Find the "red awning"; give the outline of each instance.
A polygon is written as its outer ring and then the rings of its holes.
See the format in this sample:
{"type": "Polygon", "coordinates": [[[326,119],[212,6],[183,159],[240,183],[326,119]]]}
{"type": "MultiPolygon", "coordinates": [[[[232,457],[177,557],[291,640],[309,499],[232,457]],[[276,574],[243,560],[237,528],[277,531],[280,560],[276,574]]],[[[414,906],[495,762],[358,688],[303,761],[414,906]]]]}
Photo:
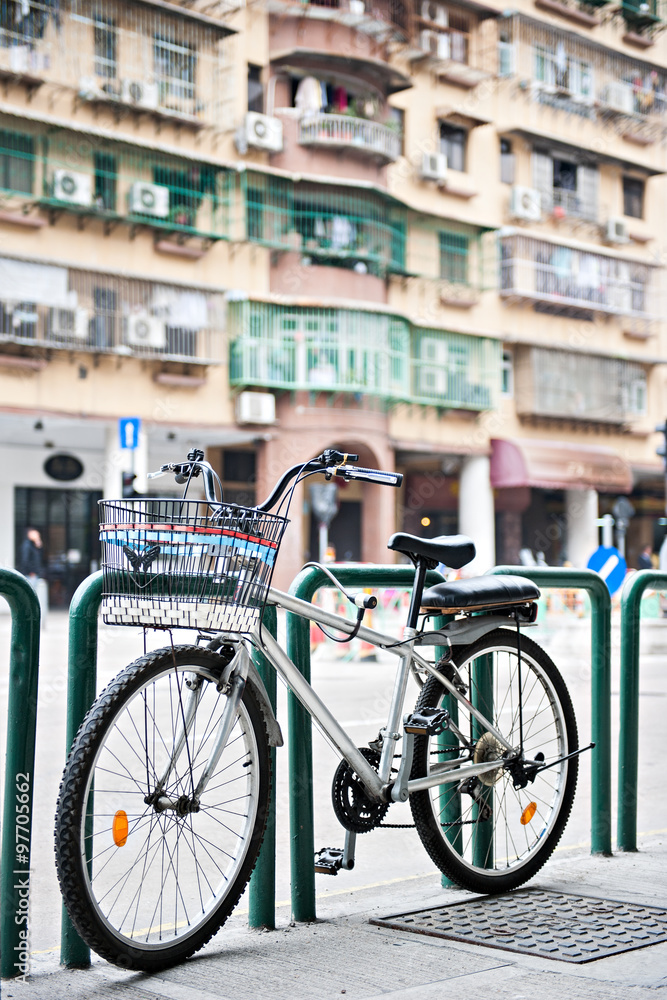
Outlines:
{"type": "Polygon", "coordinates": [[[630,465],[613,449],[608,447],[529,439],[511,441],[496,439],[491,441],[491,483],[494,488],[503,488],[525,486],[547,489],[561,489],[592,488],[601,492],[628,493],[632,491],[633,479],[630,465]]]}

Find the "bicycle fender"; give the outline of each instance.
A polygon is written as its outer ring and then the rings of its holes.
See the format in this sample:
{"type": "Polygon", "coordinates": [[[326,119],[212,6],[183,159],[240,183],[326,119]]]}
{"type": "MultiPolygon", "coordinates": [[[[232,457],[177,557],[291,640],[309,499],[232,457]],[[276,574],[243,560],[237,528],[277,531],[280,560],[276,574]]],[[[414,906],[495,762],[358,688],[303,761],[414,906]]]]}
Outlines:
{"type": "Polygon", "coordinates": [[[260,706],[267,728],[270,746],[277,747],[282,747],[284,742],[280,726],[277,720],[263,682],[255,664],[249,656],[248,673],[246,682],[251,688],[260,706]]]}

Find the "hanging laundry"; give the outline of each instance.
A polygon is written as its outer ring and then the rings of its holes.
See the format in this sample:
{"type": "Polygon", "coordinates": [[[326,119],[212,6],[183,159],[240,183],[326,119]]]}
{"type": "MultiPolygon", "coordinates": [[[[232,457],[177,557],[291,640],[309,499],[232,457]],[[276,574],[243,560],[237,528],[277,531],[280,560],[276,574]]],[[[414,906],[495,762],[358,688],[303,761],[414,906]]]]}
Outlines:
{"type": "Polygon", "coordinates": [[[333,249],[344,249],[349,247],[354,241],[356,234],[356,230],[354,225],[347,217],[339,216],[334,216],[332,220],[331,229],[331,243],[333,249]]]}
{"type": "Polygon", "coordinates": [[[346,113],[348,106],[348,97],[347,90],[341,86],[335,86],[333,96],[333,105],[336,113],[346,113]]]}
{"type": "Polygon", "coordinates": [[[301,79],[297,87],[294,102],[294,106],[304,114],[310,114],[319,112],[322,107],[322,91],[320,81],[310,75],[301,79]]]}

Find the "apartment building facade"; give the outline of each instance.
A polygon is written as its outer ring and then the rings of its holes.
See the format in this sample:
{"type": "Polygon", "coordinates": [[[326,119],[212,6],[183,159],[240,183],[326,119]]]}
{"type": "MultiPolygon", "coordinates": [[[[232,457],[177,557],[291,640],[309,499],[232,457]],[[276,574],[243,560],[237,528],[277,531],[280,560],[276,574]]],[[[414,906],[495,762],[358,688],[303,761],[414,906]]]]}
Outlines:
{"type": "MultiPolygon", "coordinates": [[[[542,550],[548,561],[582,564],[597,545],[597,519],[624,495],[634,504],[627,555],[660,538],[665,483],[653,429],[665,416],[664,246],[667,61],[661,9],[652,1],[524,0],[511,12],[495,1],[363,0],[220,2],[21,0],[0,5],[0,451],[3,461],[0,507],[9,528],[0,544],[0,563],[12,566],[23,529],[34,523],[45,535],[51,600],[62,605],[98,560],[96,499],[121,494],[124,480],[144,492],[146,472],[201,445],[222,477],[227,498],[244,504],[261,499],[284,468],[332,445],[359,454],[364,465],[400,470],[406,476],[401,493],[352,484],[340,489],[331,535],[338,559],[387,561],[386,538],[396,528],[432,535],[460,530],[476,537],[479,569],[542,550]],[[140,417],[139,448],[121,448],[119,419],[140,417]]],[[[277,582],[286,586],[307,556],[317,556],[317,519],[307,487],[295,495],[277,582]]]]}

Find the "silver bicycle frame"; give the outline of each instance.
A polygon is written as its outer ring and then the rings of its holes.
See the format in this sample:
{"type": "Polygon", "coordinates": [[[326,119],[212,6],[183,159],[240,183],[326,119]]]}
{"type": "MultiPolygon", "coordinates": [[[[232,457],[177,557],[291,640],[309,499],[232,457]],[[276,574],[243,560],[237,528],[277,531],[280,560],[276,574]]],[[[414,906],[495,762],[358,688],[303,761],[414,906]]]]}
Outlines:
{"type": "MultiPolygon", "coordinates": [[[[379,799],[386,799],[388,785],[396,743],[402,737],[402,716],[408,680],[413,664],[435,676],[455,699],[466,706],[467,710],[510,752],[514,750],[493,724],[464,697],[445,676],[415,650],[415,634],[398,644],[396,638],[361,625],[357,637],[400,657],[386,726],[383,732],[383,750],[378,773],[365,759],[355,744],[276,640],[265,630],[256,629],[253,639],[326,737],[359,777],[369,793],[379,799]]],[[[271,588],[267,602],[309,620],[349,634],[353,631],[354,623],[305,601],[271,588]]],[[[407,781],[408,793],[494,770],[498,767],[497,761],[462,766],[459,761],[440,767],[425,777],[407,781]],[[450,770],[456,770],[452,776],[447,775],[450,770]]],[[[458,622],[457,640],[465,639],[465,631],[458,622]]],[[[471,634],[477,627],[476,619],[471,625],[471,634]]]]}

